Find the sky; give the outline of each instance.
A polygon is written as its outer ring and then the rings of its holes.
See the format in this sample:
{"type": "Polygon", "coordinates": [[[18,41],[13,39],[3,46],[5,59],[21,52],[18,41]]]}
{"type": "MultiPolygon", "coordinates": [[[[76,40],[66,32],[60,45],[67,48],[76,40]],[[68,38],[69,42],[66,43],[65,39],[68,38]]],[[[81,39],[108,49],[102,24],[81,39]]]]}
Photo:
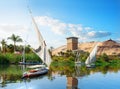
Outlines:
{"type": "Polygon", "coordinates": [[[110,39],[110,38],[117,41],[120,41],[120,0],[0,0],[0,40],[5,39],[9,45],[12,42],[6,38],[9,37],[13,34],[18,35],[25,41],[33,47],[37,47],[38,43],[37,38],[32,22],[27,6],[31,9],[32,13],[33,16],[45,41],[48,46],[48,48],[52,46],[52,47],[56,48],[62,45],[66,45],[66,38],[74,36],[79,38],[80,43],[84,42],[95,41],[104,41],[110,39]]]}

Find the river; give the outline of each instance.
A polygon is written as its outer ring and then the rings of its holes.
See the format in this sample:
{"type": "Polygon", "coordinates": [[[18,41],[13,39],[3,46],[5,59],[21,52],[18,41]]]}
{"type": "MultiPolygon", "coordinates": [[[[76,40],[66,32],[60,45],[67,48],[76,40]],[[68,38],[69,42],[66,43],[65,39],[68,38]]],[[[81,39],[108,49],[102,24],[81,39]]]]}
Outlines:
{"type": "Polygon", "coordinates": [[[5,66],[1,65],[0,68],[0,89],[119,89],[120,87],[120,72],[119,67],[109,66],[91,68],[87,68],[84,66],[80,67],[82,66],[71,67],[67,66],[63,67],[51,67],[51,69],[48,74],[41,76],[40,76],[33,78],[21,79],[23,71],[27,70],[25,66],[13,65],[9,65],[5,66]]]}

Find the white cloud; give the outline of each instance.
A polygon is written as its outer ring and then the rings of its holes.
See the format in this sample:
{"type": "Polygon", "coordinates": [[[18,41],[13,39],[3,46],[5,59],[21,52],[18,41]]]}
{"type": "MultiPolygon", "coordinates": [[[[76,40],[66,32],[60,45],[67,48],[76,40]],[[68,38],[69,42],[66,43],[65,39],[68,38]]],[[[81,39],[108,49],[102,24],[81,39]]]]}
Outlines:
{"type": "Polygon", "coordinates": [[[52,17],[42,16],[37,16],[39,17],[35,17],[36,22],[40,25],[45,26],[46,26],[50,27],[53,32],[59,34],[65,34],[66,33],[67,25],[68,24],[63,23],[56,19],[50,18],[52,17]]]}
{"type": "Polygon", "coordinates": [[[89,27],[82,26],[82,24],[78,24],[64,23],[57,19],[54,19],[50,17],[46,16],[37,16],[39,17],[35,17],[36,22],[40,25],[43,26],[48,26],[51,30],[52,31],[56,34],[58,34],[65,35],[69,33],[70,36],[74,36],[79,37],[80,40],[85,40],[93,38],[97,38],[109,36],[112,34],[110,32],[102,31],[95,31],[93,28],[89,27]]]}
{"type": "Polygon", "coordinates": [[[86,30],[92,30],[94,28],[88,27],[83,28],[86,30]]]}
{"type": "Polygon", "coordinates": [[[55,48],[66,44],[66,39],[58,40],[60,39],[53,39],[55,40],[51,40],[49,43],[51,46],[48,46],[49,49],[52,45],[53,48],[55,48]],[[53,43],[55,43],[54,46],[53,45],[53,43]]]}
{"type": "Polygon", "coordinates": [[[110,32],[100,31],[95,32],[97,31],[90,31],[92,32],[88,32],[88,37],[93,38],[97,38],[109,36],[112,34],[110,32]]]}
{"type": "Polygon", "coordinates": [[[20,36],[21,38],[25,38],[25,34],[28,32],[28,28],[25,26],[18,25],[12,24],[0,24],[0,41],[2,39],[6,39],[13,34],[20,36]]]}
{"type": "Polygon", "coordinates": [[[119,43],[120,43],[120,38],[117,38],[115,41],[119,43]]]}

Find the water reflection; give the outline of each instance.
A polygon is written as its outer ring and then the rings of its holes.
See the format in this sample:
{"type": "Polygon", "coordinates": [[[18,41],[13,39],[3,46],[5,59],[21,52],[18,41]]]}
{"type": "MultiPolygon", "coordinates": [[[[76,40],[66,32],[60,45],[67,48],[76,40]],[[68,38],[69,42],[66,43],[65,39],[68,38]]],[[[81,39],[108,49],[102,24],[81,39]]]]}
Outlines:
{"type": "MultiPolygon", "coordinates": [[[[0,66],[0,88],[4,88],[9,89],[8,86],[10,84],[12,84],[14,86],[18,84],[20,84],[20,86],[24,86],[25,87],[20,89],[27,89],[26,84],[28,87],[28,85],[33,83],[36,82],[35,84],[30,87],[34,87],[38,86],[37,87],[38,88],[34,88],[34,89],[38,89],[39,86],[42,86],[41,84],[44,82],[48,84],[48,87],[47,86],[43,86],[41,89],[44,89],[44,87],[47,87],[46,89],[50,89],[50,88],[52,89],[52,86],[56,84],[56,89],[60,89],[59,86],[57,84],[61,83],[60,87],[61,85],[62,88],[61,89],[77,89],[82,89],[82,87],[78,86],[82,83],[80,82],[82,78],[88,78],[85,76],[88,76],[93,75],[97,73],[101,73],[103,75],[107,75],[108,72],[116,73],[117,74],[120,69],[120,67],[118,66],[100,66],[95,68],[89,69],[84,66],[77,65],[75,66],[51,66],[50,70],[48,74],[44,76],[41,76],[30,79],[30,78],[22,80],[21,77],[22,77],[22,73],[26,70],[26,66],[9,65],[5,66],[0,66]],[[36,84],[38,83],[38,85],[35,85],[36,84]],[[58,79],[61,78],[63,79],[58,79]]],[[[17,85],[16,87],[18,87],[17,85]]]]}
{"type": "Polygon", "coordinates": [[[0,75],[0,83],[1,87],[2,87],[6,86],[4,82],[3,76],[0,75]]]}

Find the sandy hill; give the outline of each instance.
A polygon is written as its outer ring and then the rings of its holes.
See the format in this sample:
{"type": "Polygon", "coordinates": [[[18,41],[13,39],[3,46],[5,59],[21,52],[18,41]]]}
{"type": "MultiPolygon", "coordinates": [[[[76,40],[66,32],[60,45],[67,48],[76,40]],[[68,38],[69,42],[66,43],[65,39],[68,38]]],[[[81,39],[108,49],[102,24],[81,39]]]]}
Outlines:
{"type": "MultiPolygon", "coordinates": [[[[97,55],[102,55],[100,54],[106,53],[108,55],[120,55],[120,43],[117,43],[116,41],[109,39],[111,40],[108,40],[103,42],[99,42],[98,41],[99,46],[98,44],[98,50],[97,55]]],[[[93,48],[96,44],[97,42],[93,42],[95,41],[91,42],[81,43],[78,44],[78,49],[81,50],[85,51],[86,52],[91,52],[93,48]]],[[[62,46],[53,50],[52,53],[53,55],[57,55],[58,53],[62,51],[65,52],[67,50],[67,46],[65,45],[63,46],[62,46]]]]}

